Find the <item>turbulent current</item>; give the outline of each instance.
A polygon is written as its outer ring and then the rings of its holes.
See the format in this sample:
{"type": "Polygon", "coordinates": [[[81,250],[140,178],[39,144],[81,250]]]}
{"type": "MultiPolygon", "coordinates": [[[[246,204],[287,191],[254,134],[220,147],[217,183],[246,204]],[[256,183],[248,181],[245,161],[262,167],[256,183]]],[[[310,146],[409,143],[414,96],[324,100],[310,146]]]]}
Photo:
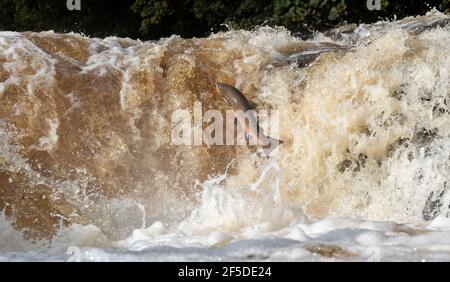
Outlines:
{"type": "MultiPolygon", "coordinates": [[[[306,41],[296,37],[284,28],[261,27],[251,31],[232,30],[201,38],[184,39],[177,36],[146,42],[114,37],[99,39],[76,34],[0,32],[0,260],[68,260],[71,253],[81,260],[296,260],[343,259],[347,260],[450,259],[450,253],[450,164],[450,17],[434,10],[425,15],[393,22],[379,22],[373,25],[343,26],[314,36],[306,41]],[[181,108],[193,113],[200,102],[202,112],[212,108],[224,112],[229,109],[215,87],[216,80],[233,85],[258,105],[256,109],[278,111],[278,136],[283,142],[270,158],[262,157],[253,146],[176,145],[171,140],[174,113],[181,108]]],[[[200,130],[208,126],[208,122],[200,122],[200,130]]]]}

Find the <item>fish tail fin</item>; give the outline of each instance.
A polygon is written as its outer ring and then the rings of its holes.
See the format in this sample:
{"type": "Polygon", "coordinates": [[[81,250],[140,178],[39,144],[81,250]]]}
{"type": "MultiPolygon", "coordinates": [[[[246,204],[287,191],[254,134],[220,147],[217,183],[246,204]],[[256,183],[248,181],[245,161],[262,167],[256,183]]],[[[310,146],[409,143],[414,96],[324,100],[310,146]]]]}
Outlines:
{"type": "Polygon", "coordinates": [[[263,148],[262,148],[266,157],[269,158],[273,151],[280,145],[284,143],[283,141],[278,139],[272,138],[267,136],[267,140],[269,141],[267,145],[263,146],[263,148]]]}

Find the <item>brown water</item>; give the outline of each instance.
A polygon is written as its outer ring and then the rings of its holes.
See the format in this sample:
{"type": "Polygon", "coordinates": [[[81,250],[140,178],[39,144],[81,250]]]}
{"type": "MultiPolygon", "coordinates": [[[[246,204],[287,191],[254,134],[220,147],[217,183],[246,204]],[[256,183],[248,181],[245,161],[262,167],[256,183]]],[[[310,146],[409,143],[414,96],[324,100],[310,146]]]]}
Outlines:
{"type": "Polygon", "coordinates": [[[202,38],[184,39],[174,36],[154,42],[143,42],[119,38],[96,39],[74,34],[1,32],[0,40],[0,208],[13,225],[29,238],[47,238],[53,236],[58,228],[72,224],[95,225],[110,239],[125,238],[134,229],[149,225],[156,220],[182,224],[190,232],[214,229],[233,231],[250,224],[269,221],[282,226],[301,213],[315,218],[345,217],[419,224],[449,212],[450,154],[449,92],[450,88],[450,32],[446,25],[450,18],[436,11],[426,16],[390,23],[362,26],[350,33],[318,34],[307,42],[294,37],[286,29],[263,27],[252,31],[234,30],[202,38]],[[262,109],[280,111],[279,136],[284,142],[271,159],[260,157],[251,146],[176,146],[171,143],[172,113],[178,109],[193,110],[195,102],[202,102],[203,109],[228,110],[214,85],[217,80],[236,86],[262,109]],[[203,192],[213,185],[221,187],[210,194],[203,192]]]}

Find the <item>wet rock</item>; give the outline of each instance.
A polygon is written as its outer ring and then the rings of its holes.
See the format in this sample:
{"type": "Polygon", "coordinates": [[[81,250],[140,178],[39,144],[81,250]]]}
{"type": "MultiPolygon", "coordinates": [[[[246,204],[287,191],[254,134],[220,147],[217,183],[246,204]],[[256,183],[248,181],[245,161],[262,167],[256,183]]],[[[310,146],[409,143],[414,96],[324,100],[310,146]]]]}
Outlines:
{"type": "Polygon", "coordinates": [[[354,173],[361,171],[360,170],[366,166],[367,159],[368,157],[366,154],[360,153],[356,158],[343,160],[336,167],[339,172],[343,173],[351,168],[354,173]]]}
{"type": "Polygon", "coordinates": [[[400,87],[400,88],[393,91],[392,96],[394,98],[399,101],[401,101],[407,94],[405,90],[404,91],[403,87],[400,87]]]}
{"type": "Polygon", "coordinates": [[[312,245],[307,245],[303,247],[310,252],[321,256],[330,258],[331,257],[337,258],[341,257],[346,258],[356,256],[356,254],[342,247],[337,245],[323,244],[310,244],[312,245]]]}
{"type": "Polygon", "coordinates": [[[409,138],[408,138],[400,137],[402,138],[398,138],[395,142],[392,143],[387,146],[387,155],[388,157],[392,157],[397,150],[401,147],[407,148],[409,147],[408,140],[409,142],[409,138]]]}
{"type": "Polygon", "coordinates": [[[429,194],[422,212],[422,216],[425,221],[429,221],[433,220],[440,214],[440,210],[443,204],[442,199],[442,198],[446,191],[446,183],[444,183],[444,187],[441,191],[437,192],[433,191],[429,194]]]}
{"type": "Polygon", "coordinates": [[[287,58],[287,61],[291,64],[297,65],[299,67],[305,67],[309,65],[313,62],[322,54],[327,53],[331,53],[346,50],[348,49],[344,47],[337,47],[335,48],[324,48],[313,50],[309,52],[308,52],[297,54],[292,55],[287,58]]]}
{"type": "Polygon", "coordinates": [[[445,98],[443,103],[438,103],[434,105],[432,111],[433,109],[433,117],[439,117],[446,114],[449,114],[449,111],[447,99],[446,100],[445,98]]]}
{"type": "MultiPolygon", "coordinates": [[[[424,16],[413,17],[409,17],[396,21],[396,25],[413,35],[417,35],[427,30],[430,30],[439,27],[447,26],[450,22],[450,16],[441,13],[436,10],[432,10],[424,16]]],[[[387,30],[389,22],[379,22],[370,25],[368,24],[362,24],[358,26],[352,25],[348,25],[329,30],[326,34],[340,40],[344,40],[350,43],[355,43],[364,39],[375,33],[379,33],[387,30]]]]}
{"type": "Polygon", "coordinates": [[[408,226],[401,224],[395,224],[392,230],[393,232],[398,233],[403,233],[408,235],[409,236],[415,236],[425,234],[426,234],[430,231],[418,228],[412,228],[408,226]]]}
{"type": "Polygon", "coordinates": [[[317,59],[321,54],[326,53],[342,51],[350,50],[349,47],[327,42],[312,43],[310,42],[300,42],[297,44],[292,44],[277,50],[282,55],[274,63],[276,66],[289,65],[293,64],[299,67],[306,67],[317,59]]]}
{"type": "Polygon", "coordinates": [[[355,30],[358,26],[355,24],[346,24],[328,30],[324,32],[325,35],[335,40],[340,40],[347,39],[353,34],[355,30]]]}
{"type": "Polygon", "coordinates": [[[423,147],[430,144],[438,135],[438,129],[436,128],[430,129],[424,128],[422,128],[415,132],[413,137],[412,140],[413,143],[420,147],[423,147]]]}
{"type": "Polygon", "coordinates": [[[417,35],[427,30],[433,29],[439,27],[444,27],[450,23],[450,18],[444,14],[437,14],[433,12],[428,13],[426,17],[419,20],[417,18],[411,17],[406,18],[399,21],[400,27],[408,31],[412,34],[417,35]]]}
{"type": "Polygon", "coordinates": [[[350,160],[347,159],[342,161],[337,165],[337,168],[340,173],[344,173],[346,171],[352,166],[353,162],[350,160]]]}

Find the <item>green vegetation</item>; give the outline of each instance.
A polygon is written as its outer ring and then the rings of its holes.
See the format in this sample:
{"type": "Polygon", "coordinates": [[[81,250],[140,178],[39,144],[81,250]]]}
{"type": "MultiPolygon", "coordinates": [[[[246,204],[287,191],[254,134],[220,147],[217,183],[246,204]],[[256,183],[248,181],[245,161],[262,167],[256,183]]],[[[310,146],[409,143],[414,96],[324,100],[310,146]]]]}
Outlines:
{"type": "Polygon", "coordinates": [[[96,0],[81,0],[82,11],[69,11],[66,7],[66,0],[0,0],[0,29],[21,31],[28,30],[38,31],[45,30],[54,30],[58,32],[81,32],[88,35],[101,37],[113,35],[145,39],[153,39],[174,34],[178,34],[185,37],[198,36],[206,36],[212,31],[224,30],[224,23],[236,28],[245,28],[250,29],[262,24],[275,25],[283,25],[293,31],[323,30],[345,22],[351,23],[372,22],[382,19],[402,18],[409,15],[423,14],[434,7],[446,12],[450,7],[450,0],[423,0],[419,1],[397,0],[381,0],[382,6],[381,11],[368,11],[365,0],[205,0],[126,0],[118,1],[96,0]]]}

